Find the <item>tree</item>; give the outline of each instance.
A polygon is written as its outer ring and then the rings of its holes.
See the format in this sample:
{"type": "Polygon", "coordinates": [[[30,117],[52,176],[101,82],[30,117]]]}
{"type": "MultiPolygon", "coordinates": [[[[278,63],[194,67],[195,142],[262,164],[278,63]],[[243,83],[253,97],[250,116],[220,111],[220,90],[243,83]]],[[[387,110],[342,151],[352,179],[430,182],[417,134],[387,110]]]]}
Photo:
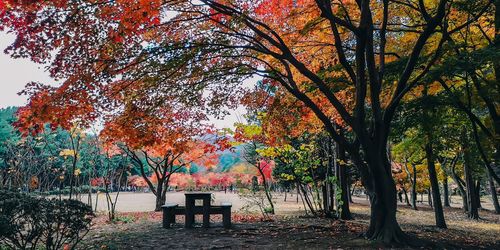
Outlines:
{"type": "MultiPolygon", "coordinates": [[[[322,194],[323,209],[326,216],[331,216],[334,209],[334,203],[337,203],[335,191],[341,196],[341,207],[339,217],[342,219],[351,219],[348,196],[349,182],[348,184],[349,174],[347,164],[340,164],[336,161],[335,156],[340,161],[347,162],[347,155],[344,148],[333,142],[324,129],[321,122],[314,114],[311,109],[300,103],[290,94],[278,88],[279,83],[267,80],[263,80],[258,82],[255,88],[245,94],[241,102],[252,112],[260,114],[258,116],[262,129],[267,136],[268,146],[284,146],[302,141],[307,144],[315,144],[315,154],[326,164],[320,164],[319,177],[316,173],[316,179],[321,179],[324,183],[320,184],[323,195],[322,194]],[[334,174],[339,185],[339,189],[330,181],[334,174]]],[[[328,113],[330,113],[338,126],[344,126],[340,117],[336,114],[334,110],[330,109],[328,113]]],[[[349,91],[336,93],[344,100],[349,100],[349,91]]],[[[324,97],[318,96],[319,102],[328,102],[324,97]]],[[[343,127],[338,127],[338,131],[347,130],[343,127]]]]}
{"type": "Polygon", "coordinates": [[[405,135],[404,139],[394,146],[392,149],[394,160],[402,163],[406,175],[405,176],[410,184],[411,196],[411,207],[415,210],[417,210],[416,199],[417,201],[417,165],[420,165],[424,159],[423,152],[421,146],[418,142],[419,137],[415,136],[416,132],[417,131],[409,129],[411,130],[405,131],[405,135]],[[407,166],[410,165],[411,169],[407,166]]]}
{"type": "MultiPolygon", "coordinates": [[[[393,243],[409,243],[396,220],[396,192],[387,155],[387,143],[392,121],[402,99],[429,71],[440,59],[450,36],[455,36],[468,25],[476,23],[491,7],[492,1],[475,1],[465,16],[462,5],[471,1],[371,1],[367,0],[351,1],[310,0],[292,1],[217,1],[213,0],[187,1],[117,1],[91,2],[76,0],[72,1],[50,1],[8,2],[1,12],[2,26],[16,32],[18,38],[9,51],[15,55],[29,57],[38,62],[50,62],[50,71],[54,77],[68,78],[59,89],[49,92],[51,100],[56,91],[63,106],[74,106],[76,99],[84,108],[68,115],[72,118],[83,117],[92,119],[97,113],[96,104],[103,102],[94,93],[112,89],[116,91],[128,87],[156,92],[155,99],[161,103],[163,92],[188,90],[183,94],[184,100],[190,100],[204,89],[215,93],[209,103],[214,106],[230,99],[227,95],[241,79],[256,74],[278,81],[283,88],[312,110],[335,141],[345,147],[360,172],[371,201],[371,220],[366,236],[370,239],[393,243]],[[353,137],[339,134],[333,121],[321,106],[333,107],[352,132],[353,137]],[[350,109],[337,97],[335,88],[338,84],[350,89],[354,95],[354,108],[350,109]],[[323,95],[328,102],[321,105],[311,98],[314,94],[323,95]],[[323,75],[323,68],[336,68],[334,75],[323,75]],[[175,14],[170,18],[162,18],[167,11],[175,14]],[[161,81],[143,81],[158,77],[161,81]],[[282,25],[285,19],[292,25],[282,25]]],[[[56,109],[54,115],[65,112],[56,109]]]]}
{"type": "Polygon", "coordinates": [[[8,163],[9,154],[9,150],[12,145],[16,145],[20,138],[12,124],[16,121],[15,116],[16,108],[11,107],[11,108],[0,109],[0,168],[1,174],[0,187],[5,187],[7,183],[9,173],[11,169],[8,163]]]}
{"type": "MultiPolygon", "coordinates": [[[[453,52],[446,59],[436,70],[435,77],[451,97],[456,108],[464,112],[473,125],[477,146],[481,151],[481,157],[490,177],[500,185],[499,169],[500,154],[498,136],[500,132],[500,117],[496,108],[500,94],[497,82],[499,73],[498,62],[498,31],[500,24],[500,18],[498,13],[499,2],[493,1],[495,7],[491,14],[492,26],[490,22],[479,22],[474,25],[468,24],[466,28],[460,32],[461,37],[455,37],[444,34],[448,40],[453,52]],[[485,138],[482,142],[477,138],[478,130],[485,138]]],[[[462,7],[467,11],[467,18],[470,18],[471,12],[475,7],[473,3],[462,7]]]]}
{"type": "Polygon", "coordinates": [[[79,153],[81,145],[81,142],[82,138],[86,135],[81,130],[75,127],[74,127],[70,129],[69,134],[70,146],[72,147],[69,149],[65,149],[60,152],[60,156],[63,156],[65,160],[67,157],[71,157],[71,163],[70,182],[70,186],[69,199],[71,199],[73,194],[73,189],[75,182],[76,170],[79,158],[79,153]]]}
{"type": "Polygon", "coordinates": [[[262,180],[265,194],[270,207],[268,211],[272,214],[275,214],[274,204],[270,188],[271,174],[275,163],[271,161],[259,154],[259,150],[263,148],[266,142],[267,134],[263,132],[261,126],[258,124],[250,124],[236,123],[236,130],[234,134],[234,138],[238,144],[240,142],[243,152],[243,159],[256,168],[262,180]]]}
{"type": "Polygon", "coordinates": [[[192,162],[199,161],[209,154],[215,152],[216,146],[205,141],[201,137],[204,133],[209,132],[209,127],[204,127],[201,122],[206,119],[203,114],[173,107],[153,110],[146,106],[141,107],[132,102],[127,104],[124,112],[106,123],[101,135],[104,141],[111,147],[118,147],[129,156],[136,166],[140,169],[140,173],[153,193],[156,197],[155,211],[160,211],[166,200],[166,193],[171,175],[178,172],[182,169],[190,166],[192,162]],[[150,179],[149,173],[153,173],[150,179]]]}
{"type": "MultiPolygon", "coordinates": [[[[298,144],[296,148],[289,144],[276,147],[268,147],[260,150],[261,155],[274,159],[277,163],[277,167],[275,175],[279,173],[278,179],[294,182],[301,194],[302,201],[307,214],[307,208],[315,216],[321,207],[318,185],[322,184],[325,180],[317,177],[316,172],[321,164],[319,158],[314,153],[314,146],[310,144],[298,144]]],[[[326,214],[327,210],[324,209],[326,214]]]]}

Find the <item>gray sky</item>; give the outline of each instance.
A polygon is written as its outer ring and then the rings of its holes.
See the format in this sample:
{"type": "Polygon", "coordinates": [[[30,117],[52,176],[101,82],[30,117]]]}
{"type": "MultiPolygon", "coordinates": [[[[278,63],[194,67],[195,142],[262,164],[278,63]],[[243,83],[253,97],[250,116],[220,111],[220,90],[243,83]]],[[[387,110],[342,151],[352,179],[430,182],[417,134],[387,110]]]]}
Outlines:
{"type": "Polygon", "coordinates": [[[20,96],[16,94],[22,90],[26,83],[33,81],[39,81],[45,83],[51,83],[52,81],[46,72],[44,72],[43,67],[34,63],[27,59],[13,59],[9,56],[3,53],[4,49],[14,41],[15,37],[0,31],[0,88],[0,108],[4,108],[10,106],[20,106],[26,104],[26,96],[20,96]]]}
{"type": "MultiPolygon", "coordinates": [[[[4,108],[10,106],[24,106],[27,102],[27,96],[19,96],[17,93],[21,91],[27,83],[32,81],[39,82],[46,84],[55,84],[53,80],[50,78],[48,73],[44,71],[43,66],[34,63],[27,59],[14,59],[3,53],[4,49],[14,41],[15,37],[4,32],[0,32],[0,108],[4,108]]],[[[211,121],[217,128],[233,128],[233,123],[244,120],[242,116],[245,112],[244,108],[238,108],[237,110],[231,111],[231,115],[227,116],[224,120],[211,119],[211,121]]],[[[253,84],[251,83],[243,83],[246,84],[253,84]]]]}

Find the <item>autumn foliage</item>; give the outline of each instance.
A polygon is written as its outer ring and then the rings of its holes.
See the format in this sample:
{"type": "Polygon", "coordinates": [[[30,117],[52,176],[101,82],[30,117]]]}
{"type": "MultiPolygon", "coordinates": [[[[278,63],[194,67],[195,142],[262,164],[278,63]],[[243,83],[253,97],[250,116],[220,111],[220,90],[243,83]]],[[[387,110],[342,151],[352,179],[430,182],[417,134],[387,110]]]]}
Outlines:
{"type": "MultiPolygon", "coordinates": [[[[104,124],[102,136],[107,143],[118,143],[140,165],[152,165],[158,182],[167,181],[176,168],[201,159],[200,155],[212,153],[226,143],[204,143],[199,136],[215,132],[205,125],[207,115],[221,116],[227,113],[227,108],[244,103],[259,117],[259,123],[237,129],[234,139],[258,144],[285,145],[293,138],[305,133],[318,134],[325,131],[351,160],[356,167],[371,201],[372,215],[366,237],[388,243],[405,243],[409,241],[396,220],[396,184],[392,175],[388,143],[395,120],[406,118],[412,114],[398,112],[404,102],[430,94],[454,91],[447,84],[457,87],[472,80],[495,125],[495,135],[472,111],[471,96],[467,107],[456,95],[454,102],[489,139],[488,145],[497,145],[500,128],[495,104],[478,83],[498,82],[494,77],[500,70],[496,58],[485,57],[498,49],[498,20],[498,3],[489,0],[471,1],[433,0],[429,1],[361,0],[292,0],[232,1],[228,0],[172,1],[109,1],[91,0],[26,1],[0,0],[0,28],[15,34],[17,39],[6,51],[15,57],[28,58],[38,63],[44,63],[53,78],[62,82],[57,88],[34,83],[27,86],[26,94],[30,95],[30,104],[19,111],[19,126],[26,132],[39,131],[46,122],[68,128],[75,125],[85,127],[99,120],[104,124]],[[471,58],[485,58],[486,63],[473,69],[460,67],[471,58]],[[255,89],[247,88],[242,82],[254,76],[264,78],[255,89]],[[471,53],[494,46],[493,52],[478,56],[471,53]],[[447,72],[445,63],[453,64],[456,72],[447,72]],[[489,75],[479,70],[484,66],[488,68],[489,75]],[[170,167],[162,167],[166,161],[170,167]]],[[[495,160],[500,156],[498,146],[482,158],[491,175],[496,176],[489,163],[496,149],[495,160]]],[[[430,175],[435,175],[432,147],[426,144],[430,175]]],[[[270,164],[252,160],[264,177],[269,174],[270,164]]],[[[194,180],[197,186],[212,183],[211,179],[199,178],[194,180]]],[[[207,165],[214,165],[213,159],[205,159],[207,165]]],[[[148,186],[153,187],[144,173],[148,186]]],[[[434,180],[434,191],[439,190],[434,180]]]]}

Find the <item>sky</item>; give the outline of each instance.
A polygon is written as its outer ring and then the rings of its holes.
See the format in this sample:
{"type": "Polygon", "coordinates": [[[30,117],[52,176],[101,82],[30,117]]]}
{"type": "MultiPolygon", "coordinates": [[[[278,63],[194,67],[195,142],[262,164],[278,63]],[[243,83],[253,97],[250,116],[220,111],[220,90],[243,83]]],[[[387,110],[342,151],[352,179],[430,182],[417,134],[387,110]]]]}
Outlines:
{"type": "MultiPolygon", "coordinates": [[[[22,106],[27,104],[27,96],[21,96],[17,94],[24,88],[27,83],[34,81],[46,84],[57,85],[50,77],[48,73],[44,69],[43,65],[36,64],[27,59],[14,59],[4,53],[5,48],[9,46],[14,41],[15,37],[12,35],[4,32],[0,32],[0,108],[5,108],[11,106],[22,106]]],[[[243,114],[245,114],[245,108],[239,108],[236,110],[231,110],[229,115],[222,119],[211,118],[210,122],[214,124],[217,128],[234,128],[234,123],[244,121],[243,114]]],[[[243,83],[247,85],[252,83],[243,83]]]]}
{"type": "Polygon", "coordinates": [[[47,72],[44,71],[43,66],[34,63],[27,59],[14,59],[4,53],[3,54],[4,49],[14,41],[15,37],[4,32],[0,32],[0,108],[4,108],[10,106],[21,106],[26,104],[27,96],[20,96],[16,93],[20,92],[27,83],[33,81],[38,81],[46,83],[51,83],[52,81],[47,72]]]}

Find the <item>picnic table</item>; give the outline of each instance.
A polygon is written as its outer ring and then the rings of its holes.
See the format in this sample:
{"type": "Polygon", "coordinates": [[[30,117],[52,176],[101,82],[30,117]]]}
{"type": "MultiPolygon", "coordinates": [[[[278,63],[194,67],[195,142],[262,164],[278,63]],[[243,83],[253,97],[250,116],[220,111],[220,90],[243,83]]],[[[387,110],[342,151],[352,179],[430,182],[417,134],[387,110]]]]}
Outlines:
{"type": "Polygon", "coordinates": [[[212,193],[202,192],[192,192],[188,193],[185,193],[185,206],[180,206],[174,203],[168,203],[162,206],[163,214],[163,228],[170,228],[170,225],[176,221],[175,218],[176,215],[185,215],[185,228],[192,228],[195,221],[195,214],[203,214],[203,227],[208,228],[210,225],[210,214],[222,214],[223,218],[223,225],[226,229],[231,227],[231,209],[232,205],[229,203],[223,203],[218,206],[211,205],[211,199],[212,193]],[[202,205],[197,207],[196,200],[202,200],[202,205]]]}

